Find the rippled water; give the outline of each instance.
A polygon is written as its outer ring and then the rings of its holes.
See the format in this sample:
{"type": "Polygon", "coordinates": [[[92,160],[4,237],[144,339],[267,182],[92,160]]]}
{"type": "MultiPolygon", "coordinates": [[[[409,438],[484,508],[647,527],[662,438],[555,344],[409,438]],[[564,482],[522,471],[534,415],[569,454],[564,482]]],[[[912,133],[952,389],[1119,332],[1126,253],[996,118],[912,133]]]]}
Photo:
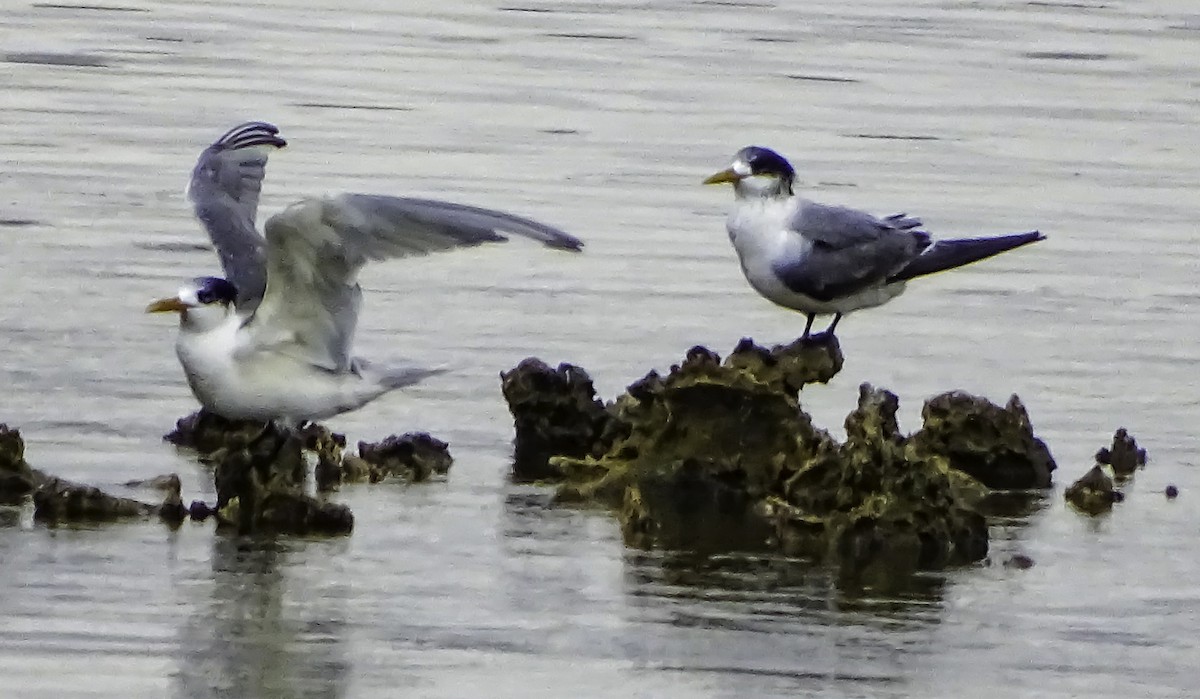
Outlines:
{"type": "Polygon", "coordinates": [[[194,408],[171,351],[174,327],[140,310],[184,279],[217,268],[182,194],[195,154],[226,127],[249,117],[277,122],[292,146],[272,159],[262,210],[272,212],[303,195],[345,190],[428,195],[508,209],[556,223],[590,242],[579,258],[517,244],[371,268],[358,348],[365,356],[455,365],[457,372],[333,422],[354,439],[422,428],[450,441],[457,461],[447,484],[352,486],[341,494],[358,516],[355,534],[343,540],[250,543],[213,536],[210,523],[169,531],[154,523],[51,529],[30,524],[27,511],[0,511],[0,694],[6,697],[293,697],[1192,696],[1200,617],[1197,347],[1195,128],[1200,119],[1200,12],[1190,0],[1049,2],[671,2],[400,2],[209,2],[102,0],[83,4],[18,0],[0,7],[0,238],[1,420],[22,427],[34,466],[105,487],[177,470],[188,498],[212,495],[206,470],[159,442],[176,417],[194,408]],[[818,420],[836,430],[864,380],[901,394],[905,427],[916,428],[921,400],[946,388],[966,388],[1002,401],[1017,391],[1060,462],[1059,488],[1023,515],[996,522],[991,564],[915,580],[898,591],[845,590],[821,570],[777,559],[701,558],[625,550],[608,515],[550,508],[546,491],[507,484],[511,429],[495,375],[529,354],[585,365],[606,395],[699,342],[726,351],[744,334],[769,343],[795,338],[803,320],[761,300],[743,283],[722,228],[729,192],[697,185],[746,143],[770,145],[793,157],[804,189],[822,201],[921,215],[935,233],[974,234],[1041,228],[1050,240],[972,268],[923,281],[890,306],[849,317],[838,330],[849,362],[835,381],[803,396],[818,420]],[[1111,516],[1090,521],[1064,508],[1060,493],[1121,424],[1150,449],[1152,461],[1111,516]],[[998,565],[1016,552],[1035,559],[1029,571],[998,565]],[[1169,482],[1183,492],[1174,503],[1160,495],[1169,482]]]}

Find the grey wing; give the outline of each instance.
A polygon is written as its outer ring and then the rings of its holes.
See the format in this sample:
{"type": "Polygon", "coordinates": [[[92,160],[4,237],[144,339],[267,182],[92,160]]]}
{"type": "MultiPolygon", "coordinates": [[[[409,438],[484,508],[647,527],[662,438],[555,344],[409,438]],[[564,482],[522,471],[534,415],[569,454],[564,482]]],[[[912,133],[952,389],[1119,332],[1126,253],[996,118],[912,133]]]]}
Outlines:
{"type": "Polygon", "coordinates": [[[255,223],[258,201],[269,153],[286,145],[275,126],[264,122],[246,122],[230,130],[203,151],[194,167],[188,190],[195,214],[205,228],[216,249],[226,277],[238,290],[237,306],[241,310],[252,310],[262,298],[266,281],[265,240],[256,230],[255,223]]]}
{"type": "Polygon", "coordinates": [[[361,293],[356,274],[367,261],[421,255],[441,250],[507,240],[504,232],[529,237],[551,247],[575,251],[581,249],[582,241],[551,226],[502,212],[444,202],[373,195],[345,194],[299,202],[269,219],[265,227],[267,244],[267,286],[265,295],[252,320],[251,342],[255,347],[288,345],[287,352],[329,369],[344,370],[350,367],[350,347],[356,325],[361,293]]]}
{"type": "Polygon", "coordinates": [[[801,246],[805,253],[782,259],[773,267],[776,275],[791,290],[821,301],[830,301],[882,283],[902,269],[931,244],[929,234],[918,229],[922,222],[903,213],[880,219],[864,212],[842,207],[832,207],[809,202],[800,207],[790,224],[791,230],[808,244],[801,246]]]}

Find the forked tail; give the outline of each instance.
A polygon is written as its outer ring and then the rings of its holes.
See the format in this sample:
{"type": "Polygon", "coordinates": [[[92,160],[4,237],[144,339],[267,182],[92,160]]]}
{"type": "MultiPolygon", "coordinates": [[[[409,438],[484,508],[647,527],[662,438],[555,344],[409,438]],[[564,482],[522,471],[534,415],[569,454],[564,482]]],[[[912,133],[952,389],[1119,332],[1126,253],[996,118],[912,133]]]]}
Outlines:
{"type": "Polygon", "coordinates": [[[972,263],[1027,244],[1046,239],[1038,230],[1025,233],[985,238],[974,238],[937,241],[899,272],[889,278],[888,282],[899,282],[972,263]]]}
{"type": "Polygon", "coordinates": [[[428,378],[447,372],[448,368],[442,367],[434,368],[405,367],[401,368],[388,368],[381,371],[380,383],[390,390],[402,388],[418,384],[428,378]]]}

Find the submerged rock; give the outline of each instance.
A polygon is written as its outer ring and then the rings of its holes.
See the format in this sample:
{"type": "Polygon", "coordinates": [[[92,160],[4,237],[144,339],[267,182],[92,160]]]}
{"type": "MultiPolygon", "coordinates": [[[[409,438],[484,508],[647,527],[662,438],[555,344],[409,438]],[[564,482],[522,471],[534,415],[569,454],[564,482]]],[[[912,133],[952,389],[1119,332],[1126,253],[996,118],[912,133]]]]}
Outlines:
{"type": "Polygon", "coordinates": [[[1119,428],[1114,435],[1111,448],[1101,448],[1095,456],[1097,463],[1110,465],[1118,478],[1125,478],[1130,476],[1136,471],[1145,466],[1147,458],[1145,449],[1139,448],[1134,438],[1128,434],[1125,428],[1119,428]]]}
{"type": "Polygon", "coordinates": [[[1096,465],[1082,477],[1067,488],[1065,492],[1065,498],[1072,506],[1089,515],[1097,515],[1110,511],[1113,503],[1123,501],[1123,494],[1114,488],[1113,480],[1108,476],[1100,466],[1096,465]]]}
{"type": "Polygon", "coordinates": [[[1045,443],[1034,435],[1026,410],[1017,396],[1012,396],[1004,409],[985,399],[954,390],[927,400],[922,411],[925,426],[910,439],[914,455],[940,455],[948,459],[951,466],[968,474],[992,489],[1026,489],[1050,487],[1056,465],[1045,443]]]}
{"type": "Polygon", "coordinates": [[[7,424],[0,423],[0,504],[11,504],[19,502],[36,488],[37,483],[34,473],[24,458],[24,443],[19,430],[9,428],[7,424]]]}
{"type": "MultiPolygon", "coordinates": [[[[713,351],[697,346],[665,378],[653,372],[629,386],[628,391],[605,409],[604,429],[574,430],[573,454],[551,457],[548,472],[560,476],[559,500],[603,503],[618,510],[626,541],[635,546],[699,550],[775,550],[839,562],[845,570],[937,568],[981,559],[987,553],[987,521],[973,506],[988,490],[968,474],[952,468],[950,455],[934,451],[931,437],[919,446],[898,430],[896,395],[863,384],[857,409],[846,418],[847,441],[840,443],[814,425],[797,400],[804,384],[828,381],[841,367],[842,356],[834,338],[766,349],[744,339],[724,362],[713,351]]],[[[560,409],[586,394],[566,381],[546,381],[523,389],[513,410],[520,445],[524,429],[553,434],[556,416],[566,414],[571,425],[581,425],[579,413],[560,409]],[[530,407],[549,406],[546,411],[529,416],[530,407]],[[532,395],[539,387],[550,395],[532,395]]],[[[979,435],[969,444],[980,454],[1006,454],[1015,436],[1019,401],[1001,412],[992,444],[979,435]]],[[[961,401],[962,409],[998,420],[979,407],[987,401],[961,401]]],[[[526,359],[520,366],[545,367],[541,362],[526,359]]],[[[588,381],[586,397],[597,406],[588,381]]]]}

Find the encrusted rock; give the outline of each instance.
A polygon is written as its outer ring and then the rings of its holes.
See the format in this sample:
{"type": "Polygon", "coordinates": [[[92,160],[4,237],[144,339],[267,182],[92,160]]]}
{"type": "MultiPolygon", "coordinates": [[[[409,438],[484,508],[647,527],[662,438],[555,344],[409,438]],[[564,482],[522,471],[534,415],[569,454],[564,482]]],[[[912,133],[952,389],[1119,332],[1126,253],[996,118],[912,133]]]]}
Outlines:
{"type": "Polygon", "coordinates": [[[10,504],[19,502],[35,489],[37,483],[34,473],[24,459],[24,443],[18,429],[9,429],[7,424],[0,423],[0,504],[10,504]]]}
{"type": "Polygon", "coordinates": [[[318,492],[331,491],[344,481],[371,479],[372,483],[393,474],[414,482],[445,474],[452,461],[446,444],[424,433],[390,437],[377,444],[359,442],[360,455],[345,455],[346,438],[314,423],[295,430],[262,422],[228,420],[203,409],[178,421],[176,429],[164,438],[173,443],[198,450],[202,460],[213,464],[218,497],[214,508],[198,502],[185,509],[180,499],[177,510],[200,520],[215,512],[221,524],[236,526],[241,533],[257,532],[342,534],[351,530],[354,518],[347,507],[309,496],[304,492],[308,469],[305,451],[316,454],[315,479],[318,492]]]}
{"type": "Polygon", "coordinates": [[[1049,488],[1056,465],[1045,443],[1034,435],[1026,410],[1017,396],[1012,396],[1004,409],[985,399],[962,392],[952,391],[933,397],[925,403],[922,413],[924,424],[922,429],[911,437],[910,443],[914,456],[939,455],[948,459],[951,466],[968,474],[990,488],[999,489],[1049,488]]]}
{"type": "Polygon", "coordinates": [[[787,345],[777,345],[768,350],[755,344],[751,338],[743,338],[725,360],[727,366],[747,369],[759,380],[765,383],[778,386],[783,390],[794,395],[803,389],[806,384],[826,383],[840,372],[844,361],[836,336],[824,334],[818,337],[801,338],[787,345]]]}
{"type": "Polygon", "coordinates": [[[127,518],[148,516],[156,512],[156,507],[131,499],[112,496],[94,487],[76,483],[60,478],[51,478],[35,491],[33,497],[35,519],[48,522],[95,522],[112,521],[127,518]]]}
{"type": "Polygon", "coordinates": [[[1090,515],[1098,515],[1109,511],[1114,503],[1123,501],[1123,494],[1114,488],[1113,480],[1097,464],[1082,477],[1066,489],[1065,494],[1066,500],[1073,506],[1079,510],[1090,515]]]}
{"type": "Polygon", "coordinates": [[[548,464],[549,457],[557,455],[580,457],[591,454],[611,419],[603,404],[597,399],[591,378],[583,369],[570,364],[561,364],[555,369],[538,359],[528,358],[509,371],[501,373],[502,390],[514,419],[516,429],[514,467],[514,476],[520,480],[537,480],[559,475],[548,464]]]}
{"type": "Polygon", "coordinates": [[[977,560],[987,555],[988,543],[986,520],[971,506],[982,494],[981,486],[953,471],[944,457],[934,454],[917,455],[909,451],[896,419],[899,401],[893,393],[862,384],[857,408],[846,419],[847,442],[829,447],[801,467],[785,484],[785,497],[790,509],[781,521],[780,536],[787,552],[813,555],[830,546],[840,561],[856,570],[872,566],[888,569],[938,568],[977,560]]]}
{"type": "Polygon", "coordinates": [[[319,501],[303,492],[307,471],[303,450],[309,435],[272,424],[259,428],[259,435],[240,448],[225,447],[212,454],[216,464],[214,475],[218,496],[216,509],[221,522],[235,525],[241,534],[263,531],[304,534],[309,533],[339,534],[348,531],[347,522],[353,524],[348,510],[343,506],[319,501]],[[325,525],[331,526],[327,531],[320,528],[325,525]]]}
{"type": "MultiPolygon", "coordinates": [[[[969,562],[987,555],[986,520],[970,506],[987,490],[971,478],[950,468],[945,456],[912,453],[895,420],[898,398],[864,384],[857,409],[847,419],[848,440],[842,445],[813,425],[798,403],[798,392],[806,383],[829,380],[841,365],[841,353],[832,337],[819,342],[803,341],[768,350],[745,339],[725,361],[708,349],[696,346],[665,378],[653,372],[635,383],[608,408],[609,421],[594,443],[574,445],[586,456],[555,456],[551,468],[564,478],[557,496],[564,501],[597,501],[618,509],[626,540],[633,545],[698,550],[777,550],[839,562],[844,570],[913,570],[969,562]]],[[[551,415],[542,417],[553,428],[551,415]]]]}
{"type": "Polygon", "coordinates": [[[1110,465],[1118,478],[1130,477],[1135,471],[1145,466],[1147,458],[1145,449],[1139,448],[1134,438],[1128,434],[1125,428],[1119,428],[1114,435],[1111,448],[1101,448],[1095,456],[1097,463],[1110,465]]]}

